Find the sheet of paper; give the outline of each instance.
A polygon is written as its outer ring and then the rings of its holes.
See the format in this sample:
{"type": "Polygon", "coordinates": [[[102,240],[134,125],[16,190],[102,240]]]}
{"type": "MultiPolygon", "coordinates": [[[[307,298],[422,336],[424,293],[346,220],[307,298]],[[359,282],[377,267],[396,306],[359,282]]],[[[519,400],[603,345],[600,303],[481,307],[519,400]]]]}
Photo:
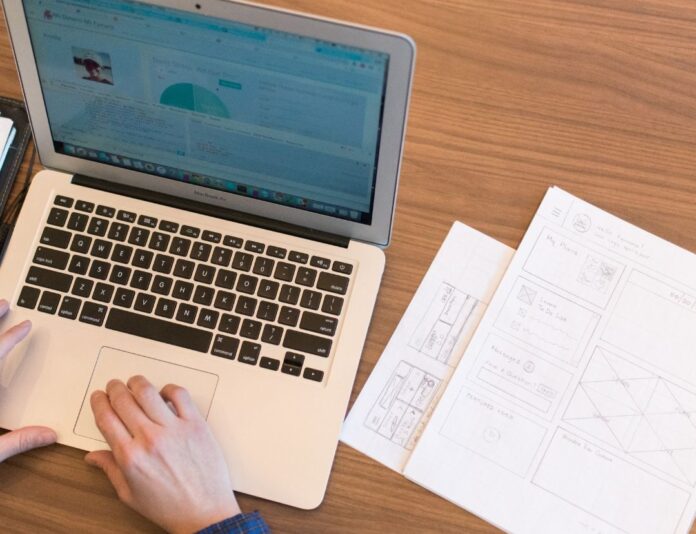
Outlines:
{"type": "Polygon", "coordinates": [[[558,189],[550,188],[403,473],[404,475],[505,530],[513,533],[650,534],[687,533],[696,508],[696,255],[641,230],[558,189]]]}
{"type": "Polygon", "coordinates": [[[346,420],[341,437],[342,441],[397,471],[402,470],[431,414],[433,409],[472,335],[512,256],[512,249],[465,225],[455,222],[376,366],[346,420]]]}
{"type": "Polygon", "coordinates": [[[13,122],[12,120],[6,117],[0,117],[0,166],[1,168],[16,133],[13,122]]]}

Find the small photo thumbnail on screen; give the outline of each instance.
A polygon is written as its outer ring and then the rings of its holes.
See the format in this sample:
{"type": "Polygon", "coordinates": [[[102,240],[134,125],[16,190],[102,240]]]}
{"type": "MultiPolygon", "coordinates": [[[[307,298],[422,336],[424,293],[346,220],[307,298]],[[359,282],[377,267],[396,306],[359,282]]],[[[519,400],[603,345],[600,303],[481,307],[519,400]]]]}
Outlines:
{"type": "Polygon", "coordinates": [[[82,79],[110,85],[114,85],[112,72],[110,55],[106,53],[74,47],[72,49],[74,63],[77,75],[82,79]]]}

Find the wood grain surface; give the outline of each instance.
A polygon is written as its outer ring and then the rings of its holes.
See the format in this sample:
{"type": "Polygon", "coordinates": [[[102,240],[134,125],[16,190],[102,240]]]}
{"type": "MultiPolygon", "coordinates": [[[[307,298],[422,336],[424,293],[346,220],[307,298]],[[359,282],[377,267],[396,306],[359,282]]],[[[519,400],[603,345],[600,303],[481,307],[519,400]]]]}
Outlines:
{"type": "MultiPolygon", "coordinates": [[[[547,187],[554,184],[691,251],[696,251],[696,5],[691,0],[379,0],[270,0],[275,5],[409,33],[418,44],[418,58],[394,232],[383,283],[352,397],[361,389],[452,222],[457,219],[514,247],[518,244],[547,187]]],[[[341,444],[324,503],[317,510],[306,512],[242,495],[239,501],[244,510],[260,509],[275,532],[368,533],[452,532],[493,533],[495,528],[341,444]]],[[[83,464],[81,451],[58,445],[9,460],[0,466],[0,531],[111,532],[156,531],[154,527],[120,504],[103,475],[83,464]]],[[[17,97],[21,95],[4,24],[0,36],[0,94],[17,97]]]]}

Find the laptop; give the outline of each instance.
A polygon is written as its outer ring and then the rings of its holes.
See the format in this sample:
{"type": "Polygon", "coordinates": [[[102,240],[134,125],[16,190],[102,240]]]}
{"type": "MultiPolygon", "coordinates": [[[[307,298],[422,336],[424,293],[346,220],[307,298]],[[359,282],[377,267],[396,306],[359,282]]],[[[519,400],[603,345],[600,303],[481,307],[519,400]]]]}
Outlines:
{"type": "Polygon", "coordinates": [[[89,394],[111,379],[143,374],[158,387],[172,382],[188,388],[222,446],[238,491],[309,510],[319,505],[325,493],[339,434],[381,280],[394,212],[415,52],[413,41],[403,35],[251,4],[214,0],[3,0],[4,9],[36,143],[45,170],[35,176],[0,269],[0,294],[11,302],[11,312],[1,327],[29,318],[35,325],[27,341],[11,354],[0,375],[0,426],[9,429],[37,423],[56,429],[60,443],[90,451],[106,447],[89,408],[89,394]]]}

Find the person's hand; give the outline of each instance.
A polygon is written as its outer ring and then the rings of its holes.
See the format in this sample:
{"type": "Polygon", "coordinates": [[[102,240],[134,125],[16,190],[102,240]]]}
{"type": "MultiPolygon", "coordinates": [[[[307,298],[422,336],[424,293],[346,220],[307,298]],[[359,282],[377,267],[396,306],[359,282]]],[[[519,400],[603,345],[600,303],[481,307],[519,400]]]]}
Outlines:
{"type": "MultiPolygon", "coordinates": [[[[54,431],[49,428],[36,426],[30,426],[13,431],[0,436],[0,463],[12,456],[40,447],[54,443],[57,437],[54,431]]],[[[27,336],[31,329],[31,321],[25,321],[12,327],[4,332],[0,333],[0,367],[2,366],[4,358],[10,353],[13,348],[27,336]]],[[[9,303],[5,300],[0,298],[0,318],[6,315],[9,310],[9,303]]]]}
{"type": "Polygon", "coordinates": [[[111,380],[104,391],[95,391],[90,399],[97,426],[113,451],[95,451],[86,455],[85,460],[90,464],[101,468],[112,483],[121,501],[170,532],[193,532],[240,513],[233,491],[227,467],[221,451],[208,426],[185,389],[169,384],[159,392],[143,376],[134,376],[125,384],[119,380],[111,380]]]}

